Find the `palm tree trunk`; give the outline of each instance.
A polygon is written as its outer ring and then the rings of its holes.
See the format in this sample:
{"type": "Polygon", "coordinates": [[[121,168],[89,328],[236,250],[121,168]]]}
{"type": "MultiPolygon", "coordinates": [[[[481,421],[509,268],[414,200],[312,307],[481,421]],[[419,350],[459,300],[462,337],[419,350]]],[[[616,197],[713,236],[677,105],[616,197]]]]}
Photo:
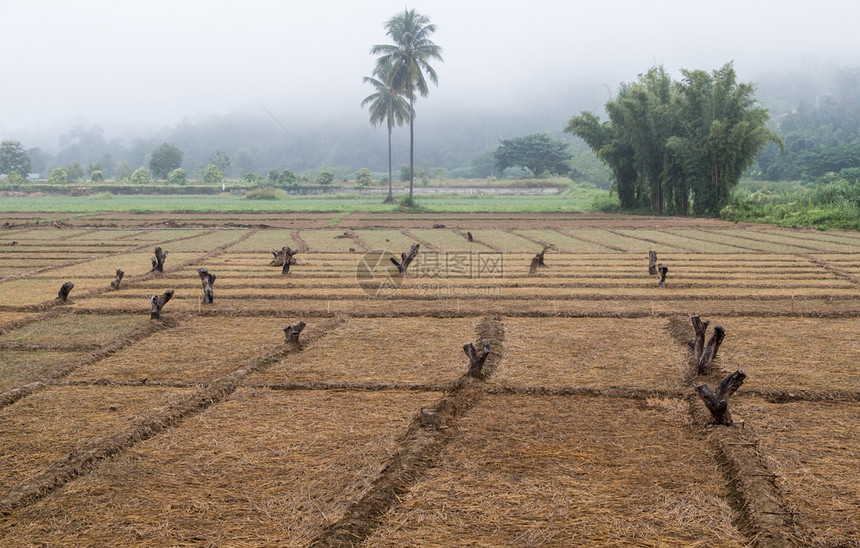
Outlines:
{"type": "Polygon", "coordinates": [[[412,89],[410,89],[409,97],[410,101],[410,174],[410,178],[409,197],[411,202],[413,195],[414,167],[414,102],[412,89]]]}
{"type": "Polygon", "coordinates": [[[388,130],[388,156],[389,188],[389,192],[387,197],[383,203],[394,203],[393,195],[392,172],[392,150],[391,141],[392,129],[389,123],[388,130]]]}

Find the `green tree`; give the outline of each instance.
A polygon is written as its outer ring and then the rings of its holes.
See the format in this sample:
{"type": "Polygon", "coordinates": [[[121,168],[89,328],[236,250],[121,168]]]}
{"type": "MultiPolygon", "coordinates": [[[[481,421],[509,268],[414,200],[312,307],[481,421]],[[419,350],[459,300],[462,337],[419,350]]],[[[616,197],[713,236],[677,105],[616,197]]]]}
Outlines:
{"type": "Polygon", "coordinates": [[[130,177],[130,182],[134,184],[148,184],[152,182],[152,180],[149,173],[144,167],[140,167],[133,172],[130,177]]]}
{"type": "Polygon", "coordinates": [[[315,182],[320,185],[327,185],[333,182],[335,177],[333,171],[326,167],[320,169],[315,178],[315,182]]]}
{"type": "Polygon", "coordinates": [[[185,170],[181,168],[177,168],[170,172],[167,176],[167,183],[174,185],[185,185],[187,182],[187,175],[185,170]]]}
{"type": "Polygon", "coordinates": [[[579,116],[572,117],[564,131],[583,139],[596,156],[608,166],[612,173],[614,181],[613,188],[618,194],[619,200],[622,208],[631,209],[639,205],[641,198],[641,190],[638,186],[638,176],[636,171],[633,147],[615,128],[610,121],[601,123],[598,117],[592,113],[583,111],[579,116]]]}
{"type": "MultiPolygon", "coordinates": [[[[658,66],[639,76],[638,81],[622,88],[616,99],[607,102],[606,107],[610,120],[622,139],[632,147],[634,166],[638,175],[648,187],[652,211],[657,214],[663,214],[672,192],[666,193],[666,181],[670,174],[677,174],[677,170],[672,169],[671,155],[667,153],[667,139],[678,132],[678,113],[674,101],[673,84],[671,78],[662,66],[658,66]]],[[[682,214],[687,214],[688,193],[685,187],[678,189],[677,204],[682,214]]],[[[686,183],[681,176],[677,182],[682,186],[686,183]]]]}
{"type": "Polygon", "coordinates": [[[410,177],[409,196],[412,197],[414,177],[414,145],[415,93],[425,98],[429,93],[425,73],[432,83],[438,86],[438,76],[429,61],[434,60],[443,61],[441,54],[442,50],[429,37],[437,30],[427,16],[422,15],[413,10],[404,9],[404,13],[393,16],[385,25],[386,33],[394,43],[372,46],[371,54],[378,55],[376,73],[380,74],[389,67],[385,81],[386,85],[399,94],[405,95],[409,103],[410,148],[410,177]]]}
{"type": "Polygon", "coordinates": [[[216,150],[209,158],[209,164],[215,165],[222,173],[226,175],[229,170],[231,165],[229,156],[226,152],[220,149],[216,149],[216,150]]]}
{"type": "Polygon", "coordinates": [[[99,183],[104,182],[104,178],[103,174],[101,170],[93,170],[91,173],[91,182],[94,183],[99,183]]]}
{"type": "Polygon", "coordinates": [[[365,167],[358,170],[355,175],[355,181],[357,186],[362,188],[366,188],[371,186],[373,182],[372,172],[368,168],[365,167]]]}
{"type": "Polygon", "coordinates": [[[26,179],[20,175],[17,171],[13,170],[7,175],[6,182],[11,185],[20,185],[26,183],[26,179]]]}
{"type": "Polygon", "coordinates": [[[727,64],[711,73],[703,71],[682,71],[683,79],[678,85],[679,99],[678,104],[680,119],[684,121],[678,134],[667,139],[667,146],[676,157],[684,175],[693,182],[694,210],[700,214],[717,215],[722,207],[726,205],[741,176],[768,143],[783,144],[778,135],[767,128],[769,117],[766,110],[756,106],[753,84],[738,83],[732,63],[727,64]]]}
{"type": "Polygon", "coordinates": [[[517,166],[522,167],[531,172],[534,177],[539,177],[549,174],[566,174],[569,170],[568,162],[571,156],[566,142],[552,138],[549,134],[533,134],[501,141],[494,154],[497,168],[501,170],[517,166]]]}
{"type": "Polygon", "coordinates": [[[291,170],[287,169],[279,173],[277,180],[278,184],[287,187],[297,186],[299,182],[298,176],[291,170]]]}
{"type": "Polygon", "coordinates": [[[203,182],[206,184],[222,184],[224,180],[223,173],[215,165],[209,164],[205,169],[203,175],[203,182]]]}
{"type": "Polygon", "coordinates": [[[376,67],[376,77],[365,77],[364,81],[374,86],[376,92],[362,100],[361,107],[369,105],[370,121],[375,126],[385,123],[387,128],[388,146],[388,173],[389,191],[384,203],[393,203],[392,162],[392,133],[394,125],[401,126],[409,117],[410,108],[408,102],[396,91],[386,83],[391,71],[391,64],[384,64],[376,67]]]}
{"type": "Polygon", "coordinates": [[[161,144],[152,152],[149,163],[150,169],[154,178],[159,179],[165,179],[170,171],[181,167],[184,154],[177,146],[172,143],[165,142],[161,144]]]}
{"type": "Polygon", "coordinates": [[[73,162],[63,167],[66,172],[70,181],[79,181],[83,179],[85,174],[84,169],[79,162],[73,162]]]}
{"type": "Polygon", "coordinates": [[[730,63],[711,73],[700,71],[683,71],[684,81],[674,84],[662,67],[652,68],[634,83],[622,85],[617,96],[606,103],[609,121],[601,124],[597,116],[586,112],[571,119],[565,130],[582,138],[592,150],[612,170],[622,207],[629,208],[649,204],[653,212],[659,214],[669,211],[687,215],[691,196],[694,210],[699,214],[717,215],[744,172],[768,143],[782,144],[778,136],[766,128],[768,117],[766,111],[755,106],[752,85],[738,83],[730,63]]]}
{"type": "Polygon", "coordinates": [[[3,140],[0,144],[0,175],[7,175],[14,171],[26,176],[31,170],[31,160],[21,143],[14,140],[3,140]]]}
{"type": "Polygon", "coordinates": [[[68,184],[68,175],[63,168],[56,168],[51,170],[49,174],[48,181],[51,184],[68,184]]]}

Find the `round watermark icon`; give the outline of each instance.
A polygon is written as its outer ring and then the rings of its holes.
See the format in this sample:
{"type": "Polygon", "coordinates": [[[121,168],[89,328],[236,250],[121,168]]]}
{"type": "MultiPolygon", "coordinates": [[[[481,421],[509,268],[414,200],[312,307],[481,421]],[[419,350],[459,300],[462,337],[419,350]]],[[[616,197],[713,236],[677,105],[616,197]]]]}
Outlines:
{"type": "Polygon", "coordinates": [[[403,281],[403,277],[391,259],[400,260],[399,256],[391,252],[382,250],[374,250],[366,253],[361,257],[356,266],[355,275],[358,286],[368,295],[375,298],[385,298],[394,295],[400,287],[403,281]]]}

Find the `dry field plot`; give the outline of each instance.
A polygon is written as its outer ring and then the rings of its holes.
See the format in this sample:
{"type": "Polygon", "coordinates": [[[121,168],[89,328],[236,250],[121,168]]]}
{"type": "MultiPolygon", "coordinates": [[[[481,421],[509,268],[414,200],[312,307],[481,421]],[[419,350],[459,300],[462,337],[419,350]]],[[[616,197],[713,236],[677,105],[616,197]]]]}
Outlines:
{"type": "Polygon", "coordinates": [[[753,399],[738,402],[737,415],[752,424],[760,441],[760,451],[766,455],[769,468],[776,476],[776,482],[793,512],[795,522],[804,545],[813,546],[860,546],[860,475],[858,471],[858,449],[860,445],[860,404],[844,404],[800,402],[775,404],[753,399]]]}
{"type": "MultiPolygon", "coordinates": [[[[104,215],[87,221],[117,228],[19,230],[0,233],[0,545],[102,546],[309,546],[593,545],[634,546],[858,545],[860,400],[860,235],[732,225],[713,220],[544,215],[287,215],[277,221],[243,214],[158,216],[104,215]],[[693,390],[686,337],[693,337],[690,313],[724,327],[726,336],[715,363],[718,369],[744,369],[749,377],[730,403],[736,426],[714,428],[693,390]],[[374,274],[398,285],[388,298],[375,298],[356,284],[356,267],[369,248],[404,253],[416,241],[422,249],[404,281],[386,261],[374,274]],[[484,380],[469,379],[464,343],[493,341],[484,380]],[[287,245],[301,250],[288,276],[270,265],[271,251],[287,245]],[[669,268],[665,288],[647,273],[649,249],[669,268]],[[201,266],[216,274],[213,305],[202,303],[201,266]],[[176,291],[157,320],[150,320],[150,295],[176,291]],[[307,321],[298,346],[285,344],[284,326],[307,321]],[[150,272],[154,246],[170,251],[163,274],[150,272]],[[546,246],[546,266],[530,277],[529,261],[546,246]],[[66,280],[76,283],[68,304],[55,299],[66,280]],[[116,267],[127,272],[119,291],[109,287],[116,267]],[[771,491],[749,487],[758,480],[771,491]]],[[[713,388],[725,373],[706,379],[713,388]]]]}
{"type": "Polygon", "coordinates": [[[116,315],[66,314],[23,326],[2,337],[2,345],[33,346],[55,348],[96,347],[105,345],[114,340],[125,336],[132,330],[145,326],[149,321],[147,317],[129,315],[121,316],[116,315]]]}
{"type": "Polygon", "coordinates": [[[77,370],[70,376],[70,380],[92,382],[102,379],[118,381],[137,381],[201,383],[209,382],[234,370],[241,364],[267,352],[273,346],[283,342],[284,336],[282,330],[286,323],[279,318],[244,318],[239,321],[230,318],[210,317],[195,317],[172,329],[160,332],[94,364],[77,370]]]}
{"type": "Polygon", "coordinates": [[[59,386],[43,390],[0,410],[0,471],[0,497],[12,487],[25,482],[53,461],[63,458],[71,452],[81,450],[124,429],[139,415],[171,404],[183,390],[153,387],[142,389],[127,387],[59,386]]]}
{"type": "Polygon", "coordinates": [[[860,324],[857,319],[802,318],[728,318],[720,321],[727,333],[727,338],[717,360],[731,368],[742,368],[750,376],[745,386],[758,388],[777,389],[842,390],[860,392],[860,324]]]}
{"type": "Polygon", "coordinates": [[[686,354],[665,329],[665,320],[650,318],[626,319],[586,318],[507,318],[504,322],[506,334],[504,346],[505,358],[492,377],[494,383],[522,386],[572,386],[662,388],[678,388],[683,381],[686,364],[686,354]],[[649,339],[649,345],[635,344],[640,339],[649,339]]]}
{"type": "Polygon", "coordinates": [[[357,318],[346,322],[318,344],[297,356],[289,356],[260,375],[256,375],[250,380],[274,384],[299,382],[374,383],[417,383],[447,385],[457,380],[462,374],[466,363],[462,345],[475,339],[476,318],[444,319],[418,318],[357,318]]]}
{"type": "Polygon", "coordinates": [[[0,349],[0,394],[31,382],[47,377],[51,372],[68,365],[87,353],[83,351],[18,350],[9,348],[0,349]]]}
{"type": "Polygon", "coordinates": [[[306,243],[310,252],[319,253],[348,253],[351,248],[360,253],[365,250],[354,239],[345,236],[345,231],[341,230],[336,230],[326,229],[324,230],[303,230],[299,231],[299,235],[306,243]]]}
{"type": "Polygon", "coordinates": [[[401,504],[385,515],[379,528],[364,545],[375,546],[743,546],[745,540],[732,524],[733,512],[725,500],[727,489],[704,445],[691,434],[683,401],[619,401],[604,398],[495,396],[486,398],[462,421],[436,466],[411,488],[401,504]]]}
{"type": "Polygon", "coordinates": [[[270,250],[280,250],[283,246],[288,246],[294,249],[300,248],[300,244],[294,239],[292,230],[280,229],[275,229],[271,230],[264,230],[255,232],[242,241],[229,246],[228,251],[233,252],[254,252],[264,255],[270,254],[270,250]]]}
{"type": "Polygon", "coordinates": [[[65,546],[74,545],[170,546],[187,545],[234,546],[306,546],[328,523],[339,519],[349,505],[363,495],[396,449],[399,437],[419,408],[430,404],[436,395],[387,391],[366,393],[257,391],[241,388],[231,399],[108,462],[60,492],[0,522],[0,545],[24,545],[36,542],[65,546]]]}
{"type": "Polygon", "coordinates": [[[414,228],[409,230],[409,233],[419,239],[427,242],[436,249],[445,252],[459,252],[463,251],[482,252],[488,252],[493,250],[489,247],[475,242],[469,242],[464,232],[459,233],[448,229],[428,229],[414,228]]]}

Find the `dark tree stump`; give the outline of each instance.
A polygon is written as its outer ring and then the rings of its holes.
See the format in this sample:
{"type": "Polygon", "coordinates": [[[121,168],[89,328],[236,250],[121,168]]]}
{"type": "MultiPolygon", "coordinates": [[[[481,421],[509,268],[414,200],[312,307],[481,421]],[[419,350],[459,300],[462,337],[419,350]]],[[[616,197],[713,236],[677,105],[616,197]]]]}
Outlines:
{"type": "Polygon", "coordinates": [[[732,426],[733,422],[728,407],[728,400],[739,388],[743,383],[746,377],[745,371],[739,369],[725,378],[718,387],[716,394],[705,384],[695,386],[695,390],[705,404],[712,416],[715,423],[719,425],[732,426]]]}
{"type": "Polygon", "coordinates": [[[291,256],[298,253],[298,249],[294,251],[289,248],[285,246],[280,251],[270,250],[274,257],[269,266],[283,266],[288,256],[285,250],[290,250],[289,260],[291,264],[296,264],[296,260],[291,256]]]}
{"type": "Polygon", "coordinates": [[[174,290],[169,290],[161,295],[152,295],[150,301],[151,299],[151,319],[160,319],[160,314],[161,310],[166,303],[171,299],[174,293],[174,290]]]}
{"type": "Polygon", "coordinates": [[[58,293],[58,299],[63,302],[66,302],[70,292],[74,287],[74,283],[70,281],[66,281],[61,287],[58,293]]]}
{"type": "Polygon", "coordinates": [[[723,327],[718,325],[714,327],[714,331],[699,359],[697,366],[697,373],[700,375],[706,375],[711,373],[713,368],[713,362],[717,355],[718,350],[724,339],[725,335],[725,331],[723,327]]]}
{"type": "Polygon", "coordinates": [[[698,315],[692,315],[691,319],[694,329],[696,335],[691,346],[693,353],[693,362],[697,364],[701,358],[705,345],[706,332],[711,320],[702,322],[698,315]]]}
{"type": "Polygon", "coordinates": [[[536,254],[536,256],[532,258],[529,269],[529,273],[528,274],[529,276],[533,276],[537,275],[537,270],[540,264],[540,259],[536,254]]]}
{"type": "Polygon", "coordinates": [[[294,250],[285,245],[276,257],[276,260],[281,260],[282,271],[282,275],[289,274],[290,268],[291,265],[296,263],[296,260],[292,257],[300,251],[298,249],[294,250]]]}
{"type": "Polygon", "coordinates": [[[295,325],[289,325],[284,328],[285,335],[286,339],[285,342],[290,344],[297,345],[299,344],[299,335],[306,325],[302,320],[295,325]]]}
{"type": "Polygon", "coordinates": [[[660,276],[658,287],[665,287],[666,275],[669,269],[661,264],[658,264],[657,269],[660,276]]]}
{"type": "Polygon", "coordinates": [[[649,275],[658,275],[657,266],[657,255],[656,251],[651,250],[653,251],[649,251],[649,275]]]}
{"type": "Polygon", "coordinates": [[[156,247],[154,252],[156,256],[151,258],[152,264],[152,271],[157,271],[163,273],[164,263],[168,254],[168,251],[162,251],[161,247],[156,247]]]}
{"type": "Polygon", "coordinates": [[[207,269],[199,267],[198,272],[202,282],[204,295],[204,302],[211,304],[214,302],[214,298],[213,285],[216,278],[216,275],[209,273],[207,269]]]}
{"type": "Polygon", "coordinates": [[[471,232],[467,232],[467,238],[468,242],[472,243],[474,240],[471,232]]]}
{"type": "Polygon", "coordinates": [[[391,257],[390,259],[392,263],[396,266],[399,272],[404,275],[406,274],[406,270],[417,254],[419,250],[420,244],[412,243],[409,254],[401,253],[401,262],[398,262],[395,258],[391,257]]]}
{"type": "Polygon", "coordinates": [[[472,342],[465,344],[463,348],[470,361],[470,366],[468,372],[468,376],[475,378],[483,378],[482,368],[490,352],[490,341],[484,341],[483,352],[479,355],[472,342]]]}
{"type": "Polygon", "coordinates": [[[113,289],[119,289],[121,281],[124,275],[124,273],[122,269],[118,268],[116,270],[116,278],[110,284],[113,289]]]}

